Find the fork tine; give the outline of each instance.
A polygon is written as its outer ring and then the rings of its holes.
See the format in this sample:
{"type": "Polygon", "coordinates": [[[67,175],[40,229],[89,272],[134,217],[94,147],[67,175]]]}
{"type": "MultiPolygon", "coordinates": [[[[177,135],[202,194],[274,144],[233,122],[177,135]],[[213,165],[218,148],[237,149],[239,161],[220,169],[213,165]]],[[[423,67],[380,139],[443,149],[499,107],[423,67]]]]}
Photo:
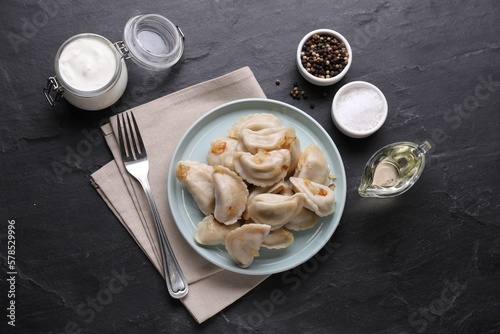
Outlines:
{"type": "Polygon", "coordinates": [[[129,113],[127,112],[125,115],[128,127],[128,133],[127,140],[129,141],[130,153],[131,157],[135,160],[139,158],[138,146],[135,138],[134,133],[135,132],[132,126],[129,113]]]}
{"type": "Polygon", "coordinates": [[[124,158],[128,156],[125,146],[123,136],[123,130],[124,130],[122,126],[123,120],[123,116],[122,114],[118,114],[117,117],[117,124],[119,140],[119,145],[122,157],[124,158]]]}
{"type": "Polygon", "coordinates": [[[135,117],[133,113],[131,113],[132,119],[134,126],[135,132],[137,139],[137,144],[139,152],[140,150],[140,155],[145,156],[146,154],[146,152],[142,138],[142,137],[139,130],[135,117]]]}

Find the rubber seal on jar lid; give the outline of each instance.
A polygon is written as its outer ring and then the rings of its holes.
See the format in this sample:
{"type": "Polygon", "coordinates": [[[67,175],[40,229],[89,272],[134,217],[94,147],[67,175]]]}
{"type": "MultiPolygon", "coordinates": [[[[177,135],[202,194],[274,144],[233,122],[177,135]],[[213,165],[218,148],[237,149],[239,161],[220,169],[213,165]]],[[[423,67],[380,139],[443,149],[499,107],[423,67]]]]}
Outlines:
{"type": "Polygon", "coordinates": [[[130,19],[125,26],[123,37],[124,44],[128,50],[128,55],[135,63],[144,68],[150,70],[161,70],[169,68],[177,63],[180,59],[184,50],[184,36],[180,28],[164,17],[156,14],[137,15],[130,19]]]}

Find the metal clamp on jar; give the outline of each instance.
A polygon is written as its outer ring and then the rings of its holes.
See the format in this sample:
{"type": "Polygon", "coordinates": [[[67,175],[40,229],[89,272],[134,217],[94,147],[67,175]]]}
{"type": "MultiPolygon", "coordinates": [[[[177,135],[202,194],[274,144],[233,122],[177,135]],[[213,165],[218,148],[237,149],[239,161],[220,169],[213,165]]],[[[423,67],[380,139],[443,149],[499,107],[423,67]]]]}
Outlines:
{"type": "Polygon", "coordinates": [[[63,97],[76,107],[87,110],[99,110],[107,108],[117,102],[125,90],[128,79],[128,73],[125,59],[131,59],[144,69],[157,71],[169,68],[179,61],[184,51],[184,35],[180,28],[164,17],[156,14],[134,16],[126,23],[123,35],[123,40],[113,43],[104,37],[96,34],[87,33],[75,35],[63,43],[57,52],[55,59],[55,76],[49,77],[43,92],[50,105],[54,106],[63,97]]]}

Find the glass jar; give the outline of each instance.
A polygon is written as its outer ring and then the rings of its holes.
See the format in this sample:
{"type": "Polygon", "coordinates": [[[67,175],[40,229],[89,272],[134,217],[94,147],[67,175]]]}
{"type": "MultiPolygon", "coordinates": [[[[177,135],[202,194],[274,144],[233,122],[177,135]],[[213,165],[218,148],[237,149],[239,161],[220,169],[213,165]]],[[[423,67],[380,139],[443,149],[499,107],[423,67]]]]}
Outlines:
{"type": "Polygon", "coordinates": [[[54,106],[63,96],[70,103],[79,108],[86,110],[99,110],[104,109],[116,103],[126,89],[128,78],[128,73],[125,59],[131,59],[144,69],[157,71],[166,69],[176,64],[180,59],[184,50],[184,36],[180,28],[164,17],[156,14],[134,16],[126,23],[123,35],[123,40],[113,43],[104,37],[99,35],[88,33],[75,35],[63,43],[57,52],[55,59],[55,76],[47,78],[47,86],[42,90],[50,105],[54,106]]]}

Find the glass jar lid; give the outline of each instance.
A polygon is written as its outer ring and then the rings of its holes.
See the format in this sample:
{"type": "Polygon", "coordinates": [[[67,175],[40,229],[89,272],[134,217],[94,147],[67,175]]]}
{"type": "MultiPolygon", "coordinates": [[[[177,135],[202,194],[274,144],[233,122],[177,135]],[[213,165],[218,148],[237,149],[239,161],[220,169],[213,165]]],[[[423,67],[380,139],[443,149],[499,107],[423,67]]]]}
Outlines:
{"type": "Polygon", "coordinates": [[[169,68],[178,62],[182,55],[184,50],[184,36],[180,28],[164,17],[157,14],[147,14],[133,17],[129,20],[125,26],[123,37],[123,41],[128,53],[127,55],[136,63],[143,68],[150,70],[160,70],[169,68]]]}

